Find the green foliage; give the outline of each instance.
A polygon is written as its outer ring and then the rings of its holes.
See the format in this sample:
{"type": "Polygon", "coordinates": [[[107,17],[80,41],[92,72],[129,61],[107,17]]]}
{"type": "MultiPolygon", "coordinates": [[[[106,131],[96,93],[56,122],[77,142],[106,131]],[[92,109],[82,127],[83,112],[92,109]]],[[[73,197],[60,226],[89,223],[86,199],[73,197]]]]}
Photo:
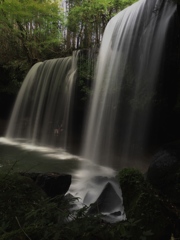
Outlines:
{"type": "Polygon", "coordinates": [[[43,52],[47,57],[47,52],[53,51],[54,46],[60,43],[61,37],[59,29],[59,25],[62,24],[62,16],[60,10],[58,1],[37,1],[33,0],[29,1],[11,0],[4,0],[0,5],[0,34],[0,42],[2,47],[0,52],[1,56],[1,62],[9,61],[12,59],[22,58],[22,59],[26,57],[29,62],[33,59],[43,59],[43,52]]]}
{"type": "Polygon", "coordinates": [[[24,222],[24,215],[29,212],[34,208],[35,208],[39,201],[44,198],[45,194],[43,194],[41,190],[28,178],[22,177],[18,174],[1,174],[0,177],[0,186],[1,190],[0,199],[0,208],[1,228],[0,233],[7,232],[10,230],[15,230],[17,226],[17,222],[16,219],[17,217],[20,221],[24,222]]]}
{"type": "Polygon", "coordinates": [[[170,202],[168,205],[166,198],[158,194],[155,189],[153,189],[151,185],[147,182],[142,174],[138,170],[134,169],[124,169],[120,171],[118,177],[122,191],[125,210],[128,219],[133,219],[137,222],[137,226],[132,233],[136,236],[140,236],[144,232],[149,233],[150,228],[153,234],[153,235],[148,238],[154,240],[159,240],[163,234],[170,234],[174,229],[177,217],[171,209],[170,202]]]}
{"type": "MultiPolygon", "coordinates": [[[[125,169],[121,170],[118,176],[118,178],[123,194],[123,200],[125,209],[127,214],[129,214],[128,210],[133,212],[134,209],[133,209],[137,202],[140,194],[144,191],[145,184],[145,180],[141,172],[135,169],[131,168],[123,168],[125,169]]],[[[130,217],[134,217],[132,216],[130,215],[130,217]]]]}
{"type": "Polygon", "coordinates": [[[120,1],[112,0],[90,0],[92,1],[86,0],[78,1],[71,3],[69,12],[68,17],[68,30],[73,33],[73,37],[77,38],[77,44],[73,47],[80,48],[87,48],[99,45],[105,28],[109,20],[119,11],[137,1],[135,0],[118,0],[120,1]]]}
{"type": "Polygon", "coordinates": [[[168,229],[172,234],[171,224],[173,224],[173,217],[169,213],[169,209],[164,206],[167,204],[162,197],[158,195],[146,181],[141,173],[135,169],[123,169],[118,175],[121,185],[127,218],[127,220],[111,224],[103,221],[100,215],[87,215],[88,206],[76,211],[72,209],[74,202],[77,198],[60,196],[50,199],[46,195],[41,189],[37,187],[33,181],[26,177],[23,177],[16,173],[12,174],[0,174],[0,185],[1,189],[0,198],[0,215],[1,219],[0,228],[0,232],[1,240],[12,240],[39,239],[44,240],[48,239],[55,240],[107,240],[111,239],[132,240],[136,239],[143,240],[159,240],[163,233],[168,229]],[[126,200],[130,198],[128,202],[126,200]]]}
{"type": "Polygon", "coordinates": [[[81,51],[78,63],[78,86],[80,90],[79,93],[80,100],[85,102],[89,99],[91,92],[91,88],[94,77],[94,72],[96,60],[96,52],[93,50],[83,50],[85,51],[81,51]]]}
{"type": "MultiPolygon", "coordinates": [[[[31,66],[38,61],[43,61],[47,59],[55,58],[72,54],[72,49],[87,48],[94,46],[94,45],[99,46],[101,41],[104,30],[109,19],[118,11],[135,2],[137,0],[102,0],[98,1],[80,0],[76,1],[70,0],[63,3],[66,4],[65,11],[61,7],[62,0],[29,0],[4,0],[0,2],[0,43],[1,47],[0,52],[0,75],[2,76],[0,80],[0,86],[1,92],[5,92],[9,94],[16,94],[19,89],[24,78],[31,66]],[[5,77],[3,74],[4,70],[6,73],[5,77]]],[[[88,89],[83,85],[83,93],[89,94],[88,89]]]]}
{"type": "Polygon", "coordinates": [[[35,62],[49,58],[53,56],[59,56],[60,52],[60,45],[63,40],[60,28],[63,24],[63,13],[59,6],[59,1],[54,0],[40,1],[30,0],[32,1],[20,0],[3,0],[0,5],[0,43],[1,47],[0,52],[0,65],[11,74],[7,74],[7,78],[1,78],[0,84],[4,85],[1,80],[11,82],[7,84],[7,89],[3,87],[4,92],[10,91],[13,92],[19,90],[19,84],[23,79],[28,70],[35,62]]]}

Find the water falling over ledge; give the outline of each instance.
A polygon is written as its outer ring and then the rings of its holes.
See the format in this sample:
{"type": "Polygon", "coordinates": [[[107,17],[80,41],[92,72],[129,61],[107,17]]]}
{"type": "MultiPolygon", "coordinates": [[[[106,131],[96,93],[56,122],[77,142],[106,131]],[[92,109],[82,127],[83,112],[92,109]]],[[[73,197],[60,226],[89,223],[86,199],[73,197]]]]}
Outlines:
{"type": "Polygon", "coordinates": [[[22,139],[32,144],[36,144],[52,146],[57,145],[65,150],[70,137],[70,135],[72,120],[72,108],[73,104],[76,81],[77,62],[78,52],[74,52],[73,56],[71,57],[62,58],[49,60],[35,64],[28,73],[24,81],[17,97],[8,128],[6,134],[6,138],[13,139],[13,140],[22,139]]]}
{"type": "Polygon", "coordinates": [[[153,108],[157,100],[158,88],[162,82],[167,80],[172,70],[171,66],[168,66],[168,53],[176,51],[174,46],[176,14],[177,6],[173,1],[157,0],[140,0],[119,13],[113,18],[109,22],[105,30],[98,59],[93,90],[89,113],[85,131],[82,149],[82,156],[102,165],[116,167],[123,165],[127,167],[130,160],[137,154],[138,157],[143,155],[147,150],[152,120],[153,108]]]}
{"type": "Polygon", "coordinates": [[[110,20],[105,30],[101,46],[96,69],[93,93],[90,103],[89,112],[85,126],[84,140],[82,146],[82,156],[93,163],[87,167],[87,164],[82,165],[82,175],[79,174],[77,179],[71,187],[69,192],[76,196],[81,196],[82,204],[99,204],[98,199],[104,200],[101,197],[105,190],[112,192],[108,187],[113,178],[114,185],[111,185],[114,190],[120,197],[118,201],[118,209],[102,209],[102,213],[109,216],[117,211],[118,213],[113,221],[125,219],[121,190],[115,179],[116,172],[110,171],[110,167],[117,170],[124,166],[128,167],[139,163],[142,164],[142,157],[146,150],[151,123],[154,103],[156,100],[159,83],[167,77],[173,68],[167,66],[167,53],[176,51],[173,45],[175,37],[174,33],[176,18],[176,5],[173,1],[155,0],[141,0],[122,11],[110,20]]]}
{"type": "MultiPolygon", "coordinates": [[[[124,212],[121,193],[118,183],[114,181],[116,172],[108,167],[113,167],[118,170],[122,163],[127,166],[129,159],[129,155],[133,156],[136,152],[143,154],[149,129],[154,98],[159,79],[166,75],[165,66],[165,52],[168,42],[173,36],[173,29],[176,7],[174,3],[170,1],[160,0],[140,0],[115,16],[109,23],[105,31],[98,59],[92,99],[91,98],[90,112],[87,117],[88,121],[85,125],[85,135],[82,148],[82,156],[92,162],[88,164],[86,160],[82,167],[70,189],[70,193],[81,198],[83,204],[89,205],[97,200],[105,194],[105,190],[110,192],[117,197],[118,206],[112,206],[112,208],[102,209],[103,213],[108,214],[119,212],[118,218],[124,219],[124,212]]],[[[25,80],[18,96],[7,132],[6,137],[12,139],[23,139],[35,145],[51,145],[62,146],[65,150],[69,139],[69,126],[71,115],[71,105],[73,97],[74,81],[71,81],[76,74],[76,58],[69,57],[67,58],[50,60],[35,65],[30,71],[25,80]]],[[[174,48],[170,43],[169,51],[174,48]]]]}

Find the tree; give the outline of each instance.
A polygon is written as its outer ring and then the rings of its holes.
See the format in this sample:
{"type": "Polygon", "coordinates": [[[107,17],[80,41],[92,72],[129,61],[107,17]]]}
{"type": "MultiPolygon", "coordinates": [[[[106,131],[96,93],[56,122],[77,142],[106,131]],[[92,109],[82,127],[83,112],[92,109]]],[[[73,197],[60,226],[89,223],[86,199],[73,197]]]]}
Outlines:
{"type": "Polygon", "coordinates": [[[8,67],[18,68],[30,66],[37,60],[43,60],[55,53],[56,50],[59,54],[60,48],[60,44],[62,41],[61,27],[63,22],[63,16],[62,11],[59,6],[59,0],[0,0],[0,43],[1,47],[0,52],[0,65],[8,67]]]}
{"type": "Polygon", "coordinates": [[[100,44],[104,30],[109,20],[119,11],[138,0],[81,0],[75,1],[69,0],[67,9],[69,10],[67,28],[68,26],[67,36],[68,34],[67,43],[67,48],[87,48],[91,47],[95,45],[97,46],[100,44]]]}
{"type": "MultiPolygon", "coordinates": [[[[28,70],[35,62],[57,57],[61,57],[72,53],[73,49],[91,48],[93,46],[99,46],[101,41],[104,30],[110,18],[120,10],[137,0],[53,0],[0,0],[0,73],[1,77],[0,82],[0,87],[10,83],[11,92],[14,87],[15,87],[14,93],[19,89],[20,84],[28,70]],[[64,8],[61,7],[64,2],[64,8]]],[[[6,86],[5,88],[1,88],[1,91],[7,91],[8,87],[6,86]]]]}

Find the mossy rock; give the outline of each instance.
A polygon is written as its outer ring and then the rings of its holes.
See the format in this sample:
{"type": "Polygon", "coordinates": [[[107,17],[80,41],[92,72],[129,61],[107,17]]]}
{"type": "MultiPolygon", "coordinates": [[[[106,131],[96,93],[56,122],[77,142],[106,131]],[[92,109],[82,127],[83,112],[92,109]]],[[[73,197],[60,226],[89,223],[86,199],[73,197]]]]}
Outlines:
{"type": "Polygon", "coordinates": [[[122,189],[123,201],[124,206],[127,219],[135,219],[137,222],[137,227],[133,229],[135,237],[141,236],[143,232],[151,230],[153,234],[149,239],[156,240],[169,240],[172,234],[177,226],[178,217],[173,211],[167,200],[158,195],[156,191],[145,179],[142,173],[135,169],[124,169],[120,171],[118,177],[121,189],[122,189]]]}
{"type": "Polygon", "coordinates": [[[131,209],[134,205],[135,204],[140,193],[143,191],[145,182],[143,175],[137,170],[129,168],[126,168],[121,171],[120,172],[118,178],[119,176],[119,180],[120,184],[123,194],[123,202],[125,209],[131,209]]]}

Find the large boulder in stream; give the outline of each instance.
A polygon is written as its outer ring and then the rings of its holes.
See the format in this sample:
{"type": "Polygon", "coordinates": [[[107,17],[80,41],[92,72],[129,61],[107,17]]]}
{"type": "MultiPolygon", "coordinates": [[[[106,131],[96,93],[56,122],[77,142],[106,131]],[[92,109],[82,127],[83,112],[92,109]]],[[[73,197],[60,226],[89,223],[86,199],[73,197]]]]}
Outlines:
{"type": "Polygon", "coordinates": [[[71,184],[71,175],[67,174],[62,174],[54,172],[51,172],[47,173],[21,173],[21,175],[29,177],[50,197],[54,197],[59,195],[63,195],[68,191],[71,184]]]}

